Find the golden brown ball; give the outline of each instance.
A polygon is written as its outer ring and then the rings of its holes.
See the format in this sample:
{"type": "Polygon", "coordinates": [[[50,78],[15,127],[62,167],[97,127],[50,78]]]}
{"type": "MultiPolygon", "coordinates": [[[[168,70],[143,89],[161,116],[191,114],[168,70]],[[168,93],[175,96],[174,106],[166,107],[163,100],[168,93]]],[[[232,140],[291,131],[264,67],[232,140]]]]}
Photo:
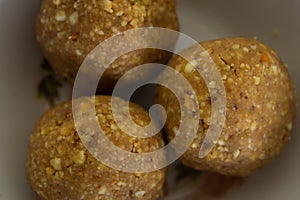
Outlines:
{"type": "MultiPolygon", "coordinates": [[[[226,91],[226,116],[225,124],[220,137],[217,141],[213,149],[205,158],[201,159],[198,157],[200,148],[209,127],[211,119],[211,106],[212,100],[204,80],[190,63],[178,56],[171,60],[169,65],[181,73],[189,82],[196,93],[200,112],[201,119],[199,123],[200,128],[194,141],[189,148],[181,158],[181,161],[186,165],[199,170],[210,171],[232,176],[248,176],[259,168],[265,165],[275,158],[281,151],[283,147],[290,138],[292,128],[296,113],[296,105],[295,90],[292,82],[288,74],[286,66],[272,49],[254,39],[238,38],[227,38],[203,42],[199,44],[207,51],[197,50],[194,46],[181,53],[188,55],[192,55],[197,66],[202,66],[209,70],[209,55],[215,63],[220,74],[226,91]]],[[[166,108],[168,117],[165,127],[167,133],[170,140],[174,137],[176,131],[180,124],[180,109],[178,101],[170,91],[163,87],[159,87],[157,93],[157,102],[161,104],[166,108]]],[[[214,86],[213,82],[209,82],[210,87],[214,86]]]]}
{"type": "MultiPolygon", "coordinates": [[[[78,135],[74,125],[71,102],[70,101],[58,105],[47,111],[41,118],[31,136],[27,158],[27,174],[30,184],[40,199],[48,200],[69,199],[102,200],[120,199],[125,200],[139,199],[156,200],[161,195],[166,173],[165,169],[147,173],[125,173],[108,167],[101,163],[88,152],[78,135]]],[[[160,133],[150,138],[144,139],[135,138],[126,134],[120,130],[113,119],[111,108],[111,97],[105,96],[97,96],[95,99],[96,111],[99,123],[107,136],[115,145],[129,152],[137,153],[142,152],[150,152],[158,149],[162,147],[164,143],[160,133]]],[[[147,125],[150,119],[148,115],[140,106],[130,103],[130,111],[132,118],[138,125],[143,126],[147,125]]],[[[89,103],[81,105],[83,109],[90,107],[89,103]]],[[[119,103],[124,101],[116,97],[113,97],[119,103]]],[[[91,138],[95,137],[91,130],[91,138]]]]}
{"type": "MultiPolygon", "coordinates": [[[[99,44],[106,39],[114,35],[125,31],[131,29],[142,27],[161,27],[176,30],[180,29],[176,13],[176,0],[109,0],[84,0],[80,1],[66,0],[43,0],[36,22],[36,27],[37,39],[46,58],[53,67],[59,76],[73,83],[79,68],[86,56],[99,44]]],[[[100,92],[110,92],[118,79],[126,72],[136,66],[147,63],[167,63],[172,54],[164,51],[150,49],[145,50],[136,50],[118,58],[103,75],[100,92]]],[[[134,37],[127,42],[133,42],[137,39],[134,37]]],[[[145,79],[147,76],[146,72],[142,75],[145,79]]]]}

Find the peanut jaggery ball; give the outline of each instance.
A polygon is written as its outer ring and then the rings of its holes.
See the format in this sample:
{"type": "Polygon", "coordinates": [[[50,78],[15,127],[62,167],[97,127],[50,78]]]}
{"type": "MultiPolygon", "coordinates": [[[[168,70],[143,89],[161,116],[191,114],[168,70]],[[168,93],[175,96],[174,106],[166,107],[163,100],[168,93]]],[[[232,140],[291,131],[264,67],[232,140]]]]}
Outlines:
{"type": "MultiPolygon", "coordinates": [[[[198,157],[200,148],[209,127],[211,119],[211,105],[213,100],[209,93],[208,87],[213,87],[213,81],[206,85],[201,75],[195,70],[195,66],[178,56],[171,60],[169,65],[181,73],[189,82],[193,88],[196,94],[199,107],[200,118],[199,127],[196,138],[189,148],[181,158],[181,161],[186,165],[199,170],[215,172],[225,175],[236,176],[248,176],[259,168],[265,165],[275,158],[281,151],[283,147],[289,139],[296,113],[296,103],[294,86],[287,72],[287,68],[273,50],[265,45],[253,39],[242,38],[239,37],[235,38],[227,38],[203,42],[199,44],[206,50],[196,50],[195,46],[183,51],[183,54],[190,55],[195,59],[193,62],[197,66],[202,66],[209,71],[211,66],[208,61],[209,56],[212,58],[220,73],[226,92],[226,104],[225,125],[218,140],[214,141],[215,145],[212,151],[205,157],[201,159],[198,157]]],[[[165,127],[167,133],[170,140],[173,138],[180,124],[180,109],[178,101],[167,88],[159,87],[157,93],[157,102],[165,107],[167,112],[167,121],[165,127]]]]}
{"type": "MultiPolygon", "coordinates": [[[[93,157],[87,150],[79,137],[74,125],[71,102],[67,102],[58,105],[47,111],[41,118],[31,136],[27,158],[27,174],[30,184],[40,199],[49,200],[67,199],[104,200],[119,199],[126,200],[139,199],[156,200],[161,195],[166,173],[165,169],[147,173],[129,173],[121,172],[106,166],[93,157]]],[[[105,96],[97,96],[95,99],[96,111],[99,123],[110,141],[124,150],[135,153],[144,152],[150,152],[162,147],[164,143],[160,133],[150,138],[142,139],[135,138],[121,131],[113,119],[111,108],[111,97],[105,96]]],[[[135,104],[130,104],[130,111],[133,121],[142,126],[147,125],[150,119],[147,113],[140,107],[135,104]]],[[[80,105],[84,108],[90,105],[80,105]]],[[[117,102],[124,101],[117,98],[117,102]]],[[[91,131],[91,138],[95,137],[91,131]]]]}
{"type": "MultiPolygon", "coordinates": [[[[96,0],[84,0],[80,1],[66,0],[43,0],[36,22],[36,27],[37,39],[46,58],[53,67],[59,76],[73,83],[79,68],[86,56],[99,44],[106,39],[114,35],[130,29],[142,27],[161,27],[176,30],[180,29],[176,13],[176,0],[170,0],[96,0]]],[[[103,85],[101,85],[102,91],[106,92],[111,90],[118,79],[127,71],[135,66],[147,63],[167,63],[172,54],[168,52],[151,49],[143,50],[136,50],[118,58],[105,73],[102,78],[103,85]]],[[[127,42],[136,42],[135,36],[127,42]]]]}

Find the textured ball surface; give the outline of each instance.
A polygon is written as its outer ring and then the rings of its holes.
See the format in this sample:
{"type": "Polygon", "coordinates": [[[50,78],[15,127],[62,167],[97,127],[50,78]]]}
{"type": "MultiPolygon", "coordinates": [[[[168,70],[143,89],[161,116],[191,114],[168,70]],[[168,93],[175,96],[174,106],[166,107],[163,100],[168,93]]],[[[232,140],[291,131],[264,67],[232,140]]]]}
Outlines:
{"type": "MultiPolygon", "coordinates": [[[[186,153],[181,157],[181,161],[186,165],[196,169],[215,172],[226,175],[235,176],[248,176],[259,168],[265,165],[275,158],[281,151],[283,147],[289,139],[296,113],[296,100],[294,87],[287,71],[287,67],[283,63],[275,52],[270,48],[256,40],[244,38],[225,38],[212,41],[208,41],[200,43],[206,52],[202,50],[196,51],[194,46],[181,53],[191,55],[195,60],[192,62],[209,70],[210,66],[208,61],[210,56],[216,65],[221,75],[226,92],[226,119],[224,128],[218,141],[214,141],[215,145],[209,155],[202,159],[198,157],[200,148],[209,127],[211,119],[211,104],[214,99],[211,99],[208,88],[203,79],[191,64],[178,56],[171,60],[169,65],[183,75],[189,82],[196,93],[201,116],[200,127],[197,136],[186,153]]],[[[165,127],[169,140],[173,138],[180,124],[180,116],[181,116],[179,104],[175,96],[167,89],[163,87],[159,87],[157,93],[157,102],[166,108],[168,117],[165,127]]],[[[190,98],[185,98],[186,102],[184,106],[189,106],[190,98]]],[[[209,87],[214,87],[215,83],[210,81],[209,87]]],[[[189,97],[188,91],[186,96],[189,97]]]]}
{"type": "MultiPolygon", "coordinates": [[[[148,173],[126,173],[115,170],[104,165],[93,157],[87,150],[81,141],[74,126],[71,101],[56,106],[47,111],[41,118],[31,136],[27,158],[27,175],[32,188],[36,192],[40,199],[49,200],[67,199],[104,200],[119,199],[128,200],[137,199],[156,200],[162,194],[162,190],[167,170],[163,169],[148,173]]],[[[145,139],[139,139],[128,135],[121,131],[113,119],[111,108],[111,97],[105,96],[97,96],[95,99],[96,111],[99,123],[107,136],[115,145],[129,152],[137,153],[144,152],[151,152],[161,148],[164,144],[161,134],[145,139]]],[[[150,121],[148,114],[140,107],[134,104],[130,104],[130,112],[133,119],[138,125],[143,126],[147,125],[150,121]]],[[[82,105],[82,109],[85,109],[89,105],[82,105]]],[[[91,130],[91,138],[96,137],[91,130]]],[[[124,101],[117,98],[118,102],[124,101]]]]}
{"type": "MultiPolygon", "coordinates": [[[[176,13],[176,4],[175,0],[140,0],[136,1],[128,0],[85,0],[81,1],[63,0],[43,0],[36,22],[37,39],[40,44],[45,57],[53,67],[59,76],[73,83],[79,68],[86,56],[98,45],[107,38],[130,29],[142,27],[160,27],[178,30],[179,26],[176,13]]],[[[105,73],[102,79],[102,84],[101,89],[105,92],[111,91],[117,80],[126,72],[136,66],[147,63],[167,63],[171,56],[170,53],[158,50],[149,49],[143,50],[136,50],[118,58],[105,73]]],[[[130,43],[136,41],[136,36],[128,41],[130,43]]],[[[144,74],[144,79],[148,74],[144,74]]],[[[112,50],[115,47],[111,46],[112,50]]]]}

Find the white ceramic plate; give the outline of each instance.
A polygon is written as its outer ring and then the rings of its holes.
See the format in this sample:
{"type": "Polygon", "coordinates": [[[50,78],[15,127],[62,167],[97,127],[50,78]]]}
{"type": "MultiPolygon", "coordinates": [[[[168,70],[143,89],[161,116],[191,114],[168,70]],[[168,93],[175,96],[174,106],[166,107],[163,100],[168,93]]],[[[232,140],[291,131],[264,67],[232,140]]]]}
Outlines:
{"type": "MultiPolygon", "coordinates": [[[[26,181],[25,170],[25,156],[30,133],[39,117],[48,106],[45,102],[36,98],[36,87],[42,75],[39,66],[42,56],[35,40],[34,25],[35,16],[39,8],[40,0],[0,0],[0,92],[1,96],[0,101],[0,200],[32,200],[36,198],[26,181]]],[[[178,10],[182,31],[195,39],[200,41],[227,36],[241,36],[258,37],[258,39],[274,48],[288,65],[298,93],[300,89],[300,80],[297,76],[300,72],[299,66],[300,60],[299,50],[300,44],[300,0],[294,0],[198,0],[178,0],[178,10]]],[[[292,140],[287,146],[281,156],[270,165],[246,180],[242,186],[233,188],[229,193],[220,199],[241,200],[280,200],[284,199],[295,200],[300,200],[300,172],[300,162],[297,157],[300,153],[300,135],[296,133],[300,131],[299,117],[293,132],[292,140]]],[[[178,200],[184,198],[178,196],[178,200]]]]}

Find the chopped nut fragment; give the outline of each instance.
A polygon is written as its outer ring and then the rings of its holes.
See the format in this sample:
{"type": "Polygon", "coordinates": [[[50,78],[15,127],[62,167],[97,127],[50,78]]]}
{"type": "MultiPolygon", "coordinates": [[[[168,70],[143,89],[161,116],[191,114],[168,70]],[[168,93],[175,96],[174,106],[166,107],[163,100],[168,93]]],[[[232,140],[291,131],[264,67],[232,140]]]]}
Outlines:
{"type": "Polygon", "coordinates": [[[53,3],[58,6],[61,4],[61,0],[53,0],[53,3]]]}
{"type": "Polygon", "coordinates": [[[78,164],[83,164],[84,163],[86,158],[84,152],[85,151],[80,151],[76,153],[73,157],[73,161],[78,164]]]}
{"type": "Polygon", "coordinates": [[[251,45],[251,49],[255,51],[257,48],[257,46],[255,45],[251,45]]]}
{"type": "Polygon", "coordinates": [[[195,71],[195,70],[194,66],[190,63],[187,63],[187,64],[184,69],[185,74],[186,73],[190,73],[194,71],[195,71]]]}
{"type": "Polygon", "coordinates": [[[112,1],[108,0],[102,0],[101,3],[102,6],[104,10],[110,13],[113,13],[112,6],[112,1]]]}
{"type": "Polygon", "coordinates": [[[238,158],[240,154],[240,150],[236,150],[233,155],[233,159],[237,159],[238,158]]]}
{"type": "Polygon", "coordinates": [[[229,84],[233,83],[235,81],[231,78],[228,78],[227,81],[229,84]]]}
{"type": "Polygon", "coordinates": [[[143,191],[139,191],[135,193],[135,196],[139,198],[142,198],[145,194],[147,192],[143,191]]]}
{"type": "Polygon", "coordinates": [[[178,127],[176,126],[174,127],[173,128],[173,133],[176,135],[178,131],[178,127]]]}
{"type": "Polygon", "coordinates": [[[126,183],[121,181],[120,181],[116,184],[119,186],[126,186],[126,183]]]}
{"type": "Polygon", "coordinates": [[[246,46],[245,48],[244,46],[243,51],[248,53],[249,51],[249,50],[246,46]]]}
{"type": "Polygon", "coordinates": [[[73,12],[75,13],[71,13],[73,14],[69,16],[69,21],[71,25],[75,25],[77,23],[78,17],[78,12],[73,12]]]}
{"type": "Polygon", "coordinates": [[[123,11],[119,11],[117,12],[116,13],[117,16],[121,16],[125,13],[123,11]]]}
{"type": "Polygon", "coordinates": [[[121,24],[121,26],[125,26],[129,23],[126,21],[122,21],[121,24]]]}
{"type": "Polygon", "coordinates": [[[222,140],[220,140],[216,143],[221,146],[225,146],[225,142],[222,140]]]}
{"type": "Polygon", "coordinates": [[[240,46],[239,44],[234,44],[232,47],[232,48],[237,50],[238,48],[239,50],[240,46]]]}
{"type": "Polygon", "coordinates": [[[53,175],[55,171],[50,167],[47,167],[46,170],[47,175],[53,175]]]}
{"type": "Polygon", "coordinates": [[[104,185],[102,186],[101,187],[98,192],[99,195],[104,195],[106,193],[107,189],[108,188],[104,185]]]}
{"type": "Polygon", "coordinates": [[[100,29],[97,33],[100,35],[104,35],[104,32],[101,30],[100,29]]]}
{"type": "Polygon", "coordinates": [[[199,146],[195,141],[193,144],[192,142],[191,148],[197,148],[199,146]]]}
{"type": "Polygon", "coordinates": [[[58,153],[61,155],[65,154],[66,152],[66,146],[62,145],[59,145],[57,148],[58,153]]]}
{"type": "Polygon", "coordinates": [[[67,18],[65,11],[61,11],[63,10],[59,11],[56,13],[55,20],[61,22],[65,21],[67,18]]]}
{"type": "Polygon", "coordinates": [[[119,32],[118,28],[114,27],[111,28],[111,29],[114,34],[118,33],[119,32]]]}
{"type": "Polygon", "coordinates": [[[139,22],[135,19],[133,19],[132,21],[131,19],[130,25],[134,26],[132,27],[137,27],[138,23],[139,22]]]}
{"type": "Polygon", "coordinates": [[[275,75],[278,75],[279,71],[278,73],[278,67],[274,65],[273,67],[272,65],[272,69],[275,75]]]}
{"type": "Polygon", "coordinates": [[[253,76],[255,77],[253,77],[254,79],[255,85],[259,85],[260,83],[260,77],[253,76]]]}
{"type": "Polygon", "coordinates": [[[61,170],[62,169],[61,164],[61,159],[59,158],[52,158],[54,159],[50,160],[50,165],[56,170],[61,170]]]}
{"type": "Polygon", "coordinates": [[[67,136],[71,134],[74,129],[74,127],[72,123],[63,123],[63,124],[60,129],[61,135],[63,136],[67,136]]]}
{"type": "Polygon", "coordinates": [[[76,55],[78,56],[82,56],[82,52],[79,50],[75,50],[76,55]]]}
{"type": "Polygon", "coordinates": [[[257,122],[253,122],[250,127],[251,132],[252,131],[256,130],[257,126],[257,122]]]}
{"type": "Polygon", "coordinates": [[[118,128],[115,124],[111,124],[110,126],[111,130],[114,130],[112,131],[117,130],[118,130],[118,128]]]}

